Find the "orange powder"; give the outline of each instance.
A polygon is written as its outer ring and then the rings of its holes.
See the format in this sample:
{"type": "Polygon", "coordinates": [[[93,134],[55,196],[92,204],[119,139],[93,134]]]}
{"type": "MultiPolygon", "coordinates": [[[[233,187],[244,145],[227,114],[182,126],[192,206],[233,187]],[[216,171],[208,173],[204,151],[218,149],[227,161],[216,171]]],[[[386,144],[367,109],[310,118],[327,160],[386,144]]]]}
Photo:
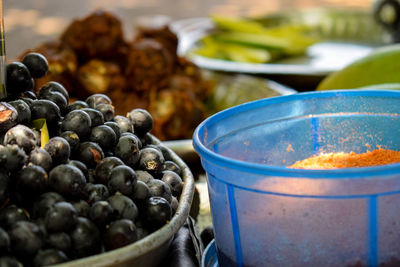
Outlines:
{"type": "Polygon", "coordinates": [[[382,165],[396,163],[400,163],[400,151],[396,151],[392,150],[379,148],[375,150],[364,153],[358,154],[353,152],[347,153],[342,152],[334,153],[322,153],[316,156],[313,156],[303,160],[295,162],[293,165],[289,166],[289,168],[305,169],[336,169],[341,168],[362,167],[382,165]]]}

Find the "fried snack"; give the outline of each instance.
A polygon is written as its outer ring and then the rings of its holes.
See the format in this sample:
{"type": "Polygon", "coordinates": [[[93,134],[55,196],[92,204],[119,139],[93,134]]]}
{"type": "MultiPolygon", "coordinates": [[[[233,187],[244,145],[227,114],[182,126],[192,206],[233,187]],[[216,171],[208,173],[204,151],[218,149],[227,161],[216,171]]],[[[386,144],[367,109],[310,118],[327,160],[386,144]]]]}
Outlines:
{"type": "Polygon", "coordinates": [[[174,57],[175,61],[178,57],[176,51],[178,44],[178,39],[176,35],[166,26],[162,26],[164,27],[156,28],[139,28],[139,31],[135,38],[135,42],[144,39],[152,39],[157,41],[161,43],[169,51],[170,55],[174,57]]]}
{"type": "Polygon", "coordinates": [[[161,134],[161,138],[173,137],[175,139],[180,139],[187,138],[186,132],[193,132],[193,129],[197,126],[198,122],[202,120],[206,111],[204,105],[194,93],[185,88],[195,88],[194,81],[186,76],[180,75],[174,75],[170,81],[171,81],[169,89],[163,90],[158,93],[151,94],[149,109],[151,113],[156,119],[154,125],[154,130],[161,134]]]}
{"type": "Polygon", "coordinates": [[[102,93],[106,93],[110,89],[115,88],[119,88],[123,91],[126,87],[126,80],[121,72],[120,66],[112,62],[108,62],[97,59],[92,59],[85,64],[80,67],[77,72],[77,77],[78,81],[83,87],[88,94],[102,93]]]}
{"type": "Polygon", "coordinates": [[[60,39],[64,46],[69,47],[74,50],[80,62],[84,62],[94,58],[119,62],[123,64],[124,59],[129,49],[129,45],[124,39],[121,21],[110,13],[99,10],[80,20],[78,19],[73,21],[61,35],[60,39]]]}
{"type": "Polygon", "coordinates": [[[176,53],[178,42],[177,36],[166,26],[158,28],[139,28],[133,40],[125,41],[120,20],[111,13],[99,10],[84,18],[74,20],[61,35],[58,40],[41,45],[22,54],[20,59],[28,52],[39,52],[45,55],[49,62],[49,72],[46,76],[46,81],[40,79],[36,84],[36,91],[49,80],[59,81],[66,87],[72,99],[76,98],[83,99],[94,93],[103,93],[109,95],[113,103],[116,114],[125,114],[135,108],[144,108],[152,114],[155,126],[152,133],[162,140],[170,140],[191,138],[195,127],[209,115],[205,104],[212,95],[214,86],[213,82],[204,79],[201,70],[191,62],[176,53]]]}
{"type": "Polygon", "coordinates": [[[133,90],[144,91],[153,89],[158,90],[162,89],[166,87],[171,76],[174,72],[174,66],[173,57],[165,47],[163,47],[162,43],[152,39],[143,39],[133,43],[129,54],[125,73],[129,84],[133,87],[133,90]]]}

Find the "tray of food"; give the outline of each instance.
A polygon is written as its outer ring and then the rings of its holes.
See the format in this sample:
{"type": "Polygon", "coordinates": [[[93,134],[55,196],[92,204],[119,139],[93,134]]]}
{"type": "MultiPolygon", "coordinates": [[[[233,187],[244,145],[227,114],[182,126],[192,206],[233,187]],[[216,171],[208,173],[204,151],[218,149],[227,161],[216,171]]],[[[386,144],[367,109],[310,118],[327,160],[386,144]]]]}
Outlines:
{"type": "Polygon", "coordinates": [[[177,53],[179,38],[168,23],[156,27],[146,26],[135,26],[133,39],[128,39],[123,32],[123,23],[114,13],[99,10],[84,17],[76,19],[69,24],[59,37],[20,53],[20,60],[28,52],[39,52],[47,57],[49,65],[49,71],[47,76],[37,80],[35,86],[37,90],[45,83],[51,80],[64,84],[72,99],[85,98],[94,93],[105,93],[112,99],[116,114],[126,114],[131,108],[144,108],[151,113],[155,122],[152,133],[161,140],[175,140],[190,139],[196,126],[208,116],[229,106],[260,98],[291,93],[295,90],[267,80],[241,75],[234,77],[219,73],[204,70],[177,53]]]}
{"type": "Polygon", "coordinates": [[[299,11],[289,11],[278,13],[274,13],[261,17],[252,18],[215,16],[185,19],[172,23],[172,27],[179,37],[179,43],[178,54],[187,56],[197,65],[206,69],[257,74],[315,75],[323,76],[340,69],[357,59],[366,55],[373,49],[391,42],[391,36],[375,21],[371,12],[363,10],[308,9],[299,11]]]}

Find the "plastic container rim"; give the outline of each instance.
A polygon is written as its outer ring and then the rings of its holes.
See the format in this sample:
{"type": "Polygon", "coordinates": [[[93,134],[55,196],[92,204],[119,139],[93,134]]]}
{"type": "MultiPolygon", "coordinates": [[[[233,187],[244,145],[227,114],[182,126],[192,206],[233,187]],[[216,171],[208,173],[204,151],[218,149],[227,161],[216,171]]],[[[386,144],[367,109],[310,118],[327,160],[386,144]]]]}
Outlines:
{"type": "Polygon", "coordinates": [[[224,156],[218,154],[212,151],[202,143],[200,136],[205,127],[209,127],[226,118],[242,112],[247,111],[271,104],[276,104],[284,102],[290,102],[304,99],[336,97],[341,96],[358,96],[371,97],[376,96],[383,97],[400,98],[400,91],[392,90],[358,89],[342,90],[315,91],[309,92],[304,92],[288,95],[272,97],[249,102],[232,107],[219,112],[209,117],[199,124],[195,130],[193,136],[193,146],[200,156],[202,161],[205,160],[222,167],[233,169],[243,172],[264,175],[282,177],[303,178],[314,178],[339,179],[371,177],[377,175],[388,175],[400,173],[400,163],[392,164],[381,166],[336,169],[322,170],[298,169],[293,169],[285,167],[259,164],[237,160],[224,156]]]}

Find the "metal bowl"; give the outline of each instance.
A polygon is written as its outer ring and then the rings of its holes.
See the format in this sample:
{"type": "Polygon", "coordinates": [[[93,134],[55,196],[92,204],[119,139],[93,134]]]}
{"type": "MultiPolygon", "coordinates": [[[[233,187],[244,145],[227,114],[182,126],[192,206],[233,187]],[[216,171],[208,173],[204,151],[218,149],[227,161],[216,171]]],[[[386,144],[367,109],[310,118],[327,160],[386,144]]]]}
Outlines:
{"type": "MultiPolygon", "coordinates": [[[[175,234],[185,222],[189,214],[194,192],[194,179],[190,169],[180,157],[174,152],[170,148],[166,148],[174,162],[178,164],[182,171],[182,177],[184,185],[179,201],[179,205],[175,214],[169,223],[158,230],[132,244],[126,246],[118,249],[84,258],[56,265],[58,267],[99,266],[97,267],[116,266],[122,266],[149,267],[158,266],[167,255],[170,245],[175,234]]],[[[157,138],[153,137],[153,144],[162,144],[157,138]]]]}

